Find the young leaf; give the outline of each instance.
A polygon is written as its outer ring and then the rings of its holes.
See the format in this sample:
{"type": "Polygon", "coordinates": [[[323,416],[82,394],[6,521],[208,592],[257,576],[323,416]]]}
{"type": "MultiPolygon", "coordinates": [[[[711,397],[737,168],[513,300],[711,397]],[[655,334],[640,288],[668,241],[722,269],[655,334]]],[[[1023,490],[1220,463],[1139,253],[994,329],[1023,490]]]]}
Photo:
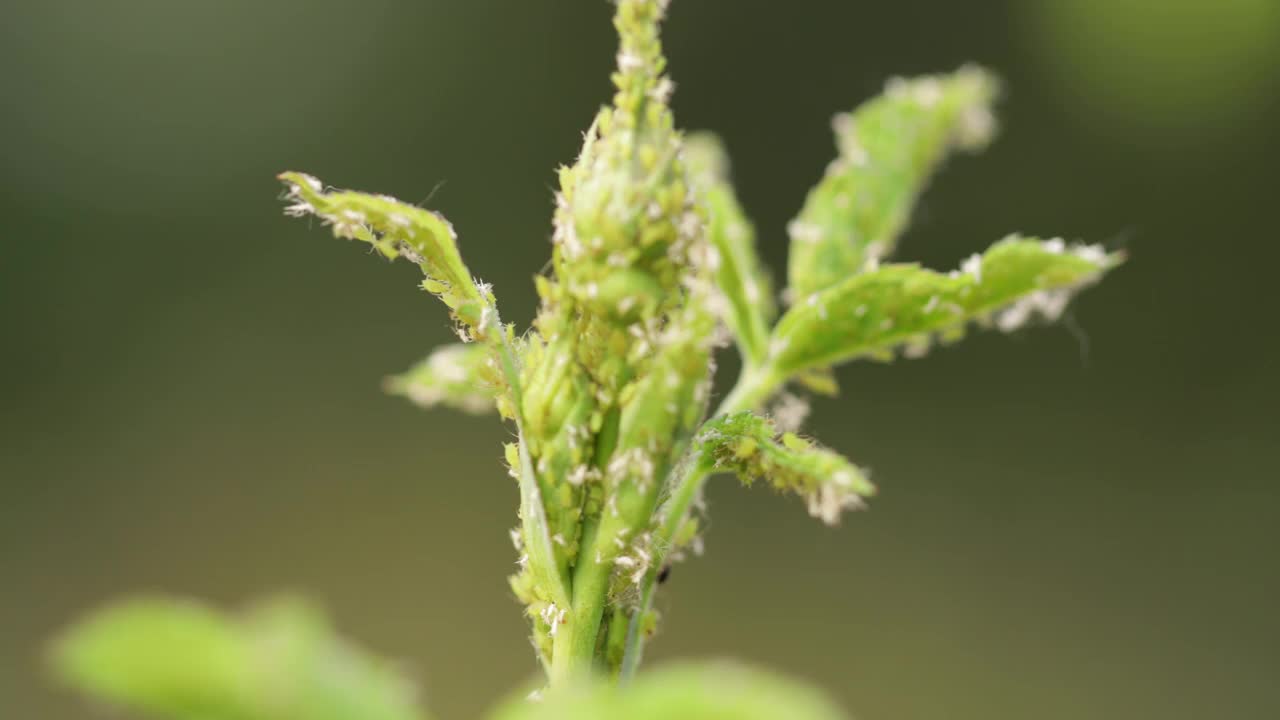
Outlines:
{"type": "Polygon", "coordinates": [[[997,83],[988,72],[968,66],[952,74],[890,81],[884,94],[858,108],[854,113],[836,116],[834,123],[840,153],[817,186],[812,189],[800,214],[790,224],[789,284],[791,297],[797,301],[871,267],[891,252],[906,224],[915,201],[931,175],[951,149],[978,150],[990,140],[994,126],[990,107],[997,93],[997,83]]]}
{"type": "Polygon", "coordinates": [[[491,354],[486,346],[474,344],[453,344],[440,347],[403,374],[388,377],[383,385],[388,393],[406,398],[420,407],[431,408],[442,405],[474,414],[486,413],[494,409],[494,393],[491,377],[493,370],[490,365],[491,354]]]}
{"type": "Polygon", "coordinates": [[[296,601],[278,601],[262,607],[243,619],[233,619],[193,602],[157,598],[128,601],[100,611],[70,630],[53,648],[54,666],[71,685],[112,703],[174,720],[422,720],[425,716],[415,707],[413,687],[387,664],[364,654],[337,637],[319,613],[296,601]]]}
{"type": "Polygon", "coordinates": [[[602,681],[587,685],[554,690],[535,703],[521,698],[506,704],[491,715],[491,720],[753,720],[840,720],[846,717],[838,707],[821,693],[806,685],[773,673],[727,662],[674,664],[643,673],[625,687],[602,681]]]}
{"type": "Polygon", "coordinates": [[[806,500],[811,514],[829,524],[836,524],[843,509],[862,507],[864,499],[873,496],[876,490],[863,471],[835,452],[815,445],[792,433],[779,434],[771,420],[751,412],[742,412],[719,417],[704,424],[695,440],[694,452],[707,469],[713,472],[733,472],[748,484],[761,477],[778,490],[796,493],[806,500]]]}
{"type": "Polygon", "coordinates": [[[456,234],[451,224],[440,215],[386,196],[339,190],[325,191],[321,181],[302,173],[286,172],[278,177],[288,188],[287,196],[291,203],[285,210],[286,214],[297,217],[313,215],[332,227],[335,236],[367,242],[388,258],[406,257],[420,267],[426,277],[422,287],[441,298],[464,328],[459,329],[464,339],[487,339],[502,334],[496,315],[492,293],[486,285],[476,283],[462,260],[456,244],[456,234]]]}
{"type": "Polygon", "coordinates": [[[729,165],[727,154],[718,138],[709,133],[698,133],[685,138],[685,156],[694,185],[701,191],[708,215],[708,238],[716,250],[715,280],[724,302],[721,314],[735,338],[743,358],[750,363],[757,363],[764,359],[768,336],[768,325],[775,313],[770,280],[762,268],[756,254],[754,228],[743,211],[728,179],[729,165]]]}
{"type": "Polygon", "coordinates": [[[983,255],[970,257],[959,271],[942,274],[911,264],[890,265],[846,279],[837,285],[798,301],[779,321],[772,340],[768,365],[783,377],[860,357],[887,359],[900,347],[909,358],[926,352],[935,336],[945,341],[959,338],[968,322],[993,320],[1001,330],[1012,331],[1037,315],[1049,320],[1057,319],[1075,293],[1121,262],[1122,254],[1108,254],[1097,246],[1067,246],[1060,240],[1041,241],[1013,236],[994,245],[983,255]]]}

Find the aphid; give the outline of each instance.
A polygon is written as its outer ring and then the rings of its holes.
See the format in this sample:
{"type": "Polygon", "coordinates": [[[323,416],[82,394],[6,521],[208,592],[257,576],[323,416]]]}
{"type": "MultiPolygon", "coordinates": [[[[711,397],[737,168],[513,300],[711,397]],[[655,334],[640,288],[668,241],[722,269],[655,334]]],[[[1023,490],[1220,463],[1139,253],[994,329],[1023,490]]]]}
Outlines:
{"type": "Polygon", "coordinates": [[[657,583],[662,584],[666,583],[672,572],[672,564],[666,563],[657,575],[657,583]]]}

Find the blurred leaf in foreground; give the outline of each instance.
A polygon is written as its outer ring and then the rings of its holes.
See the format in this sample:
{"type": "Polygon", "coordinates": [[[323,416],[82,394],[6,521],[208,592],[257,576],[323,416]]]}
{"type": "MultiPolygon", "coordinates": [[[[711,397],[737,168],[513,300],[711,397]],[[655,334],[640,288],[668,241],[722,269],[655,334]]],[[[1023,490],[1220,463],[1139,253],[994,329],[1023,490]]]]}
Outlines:
{"type": "Polygon", "coordinates": [[[155,717],[179,720],[426,720],[427,716],[416,708],[414,687],[389,664],[361,652],[337,636],[319,611],[300,601],[281,599],[259,606],[242,618],[232,618],[195,602],[162,598],[129,600],[97,612],[69,630],[53,647],[52,660],[57,670],[73,686],[110,703],[155,717]]]}
{"type": "Polygon", "coordinates": [[[821,693],[803,684],[772,673],[729,662],[671,664],[640,675],[630,684],[621,686],[605,683],[556,691],[539,700],[520,700],[505,705],[492,715],[493,720],[839,720],[848,717],[821,693]]]}

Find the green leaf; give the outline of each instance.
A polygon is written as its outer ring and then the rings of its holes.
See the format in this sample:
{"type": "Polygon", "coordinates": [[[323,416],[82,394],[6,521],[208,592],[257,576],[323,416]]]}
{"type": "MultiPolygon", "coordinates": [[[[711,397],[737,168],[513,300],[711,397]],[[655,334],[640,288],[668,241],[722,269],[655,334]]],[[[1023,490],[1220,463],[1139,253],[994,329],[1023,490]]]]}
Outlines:
{"type": "Polygon", "coordinates": [[[772,297],[771,283],[758,260],[755,244],[755,231],[742,208],[729,181],[729,162],[727,154],[719,139],[709,133],[695,133],[685,139],[685,158],[694,184],[701,191],[708,215],[708,238],[716,249],[715,280],[724,302],[721,314],[735,338],[743,358],[752,364],[763,360],[767,348],[768,326],[776,312],[772,297]]]}
{"type": "Polygon", "coordinates": [[[910,216],[915,201],[934,171],[952,149],[976,150],[986,145],[993,133],[992,104],[997,93],[997,83],[988,72],[969,66],[952,74],[889,81],[885,93],[851,113],[837,116],[834,123],[840,153],[817,186],[812,189],[800,214],[790,223],[789,294],[795,302],[871,267],[891,253],[910,216]]]}
{"type": "Polygon", "coordinates": [[[257,704],[264,709],[262,719],[299,720],[423,720],[425,714],[419,709],[417,688],[391,663],[371,656],[336,635],[323,615],[307,604],[294,600],[279,600],[258,608],[246,618],[245,626],[254,648],[253,675],[257,704]]]}
{"type": "Polygon", "coordinates": [[[152,599],[136,600],[98,612],[72,630],[57,643],[53,657],[57,669],[66,680],[79,689],[115,703],[163,716],[186,719],[237,720],[255,718],[247,669],[252,666],[253,650],[241,628],[209,609],[193,603],[152,599]]]}
{"type": "Polygon", "coordinates": [[[712,472],[733,472],[747,485],[760,477],[780,491],[796,493],[806,500],[811,514],[829,524],[836,524],[843,509],[862,507],[864,499],[874,495],[875,489],[864,472],[837,453],[816,445],[792,433],[779,434],[771,420],[751,412],[740,412],[713,419],[705,424],[696,436],[694,450],[699,462],[712,472]]]}
{"type": "Polygon", "coordinates": [[[1098,246],[1082,245],[1068,247],[1060,240],[1041,241],[1014,236],[997,243],[984,254],[971,256],[959,270],[944,275],[912,264],[891,265],[848,278],[835,286],[798,301],[775,327],[768,364],[779,375],[788,376],[856,358],[891,359],[899,348],[907,358],[924,354],[935,339],[945,342],[960,338],[968,322],[992,323],[1005,332],[1015,330],[1036,317],[1055,320],[1078,290],[1098,280],[1103,273],[1122,262],[1121,254],[1108,254],[1098,246]]]}
{"type": "Polygon", "coordinates": [[[388,258],[406,257],[419,266],[426,277],[422,287],[441,298],[464,328],[459,328],[464,340],[483,339],[502,334],[494,305],[494,298],[488,286],[476,282],[462,260],[456,244],[456,234],[451,224],[440,215],[386,196],[341,190],[325,190],[320,180],[302,173],[286,172],[278,177],[288,188],[286,214],[297,217],[314,215],[331,227],[335,236],[367,242],[388,258]]]}
{"type": "MultiPolygon", "coordinates": [[[[452,225],[440,215],[386,196],[339,190],[327,190],[318,179],[301,173],[285,172],[278,177],[288,188],[286,214],[298,217],[313,215],[332,227],[335,236],[367,242],[388,258],[406,257],[418,265],[426,277],[422,287],[441,298],[459,324],[458,333],[464,342],[479,341],[485,346],[486,360],[493,360],[492,393],[500,414],[515,421],[521,441],[517,477],[521,490],[522,535],[530,574],[562,608],[568,605],[568,590],[551,544],[547,512],[527,446],[519,362],[513,328],[502,324],[490,286],[475,281],[462,261],[452,225]]],[[[411,377],[391,381],[391,389],[409,393],[426,388],[427,397],[434,397],[437,391],[447,393],[437,372],[425,385],[413,386],[411,377]]],[[[483,366],[478,355],[468,355],[464,358],[471,367],[483,366]]],[[[472,402],[455,395],[448,397],[470,406],[472,402]]],[[[425,370],[431,375],[430,357],[425,370]]]]}
{"type": "Polygon", "coordinates": [[[838,720],[847,717],[831,700],[809,686],[773,673],[728,662],[680,663],[645,672],[628,685],[618,686],[605,681],[549,692],[545,698],[534,700],[517,700],[504,705],[491,715],[492,720],[838,720]]]}
{"type": "Polygon", "coordinates": [[[387,393],[406,398],[423,409],[444,406],[474,414],[481,414],[494,410],[494,393],[492,377],[496,372],[492,366],[490,349],[482,345],[457,343],[439,347],[405,373],[387,378],[384,384],[387,393]]]}
{"type": "Polygon", "coordinates": [[[101,610],[68,631],[54,646],[52,656],[56,670],[74,687],[116,705],[174,720],[420,720],[426,716],[415,707],[413,687],[387,663],[367,656],[335,635],[319,612],[295,600],[281,600],[262,606],[243,618],[231,618],[192,601],[150,598],[127,601],[101,610]]]}

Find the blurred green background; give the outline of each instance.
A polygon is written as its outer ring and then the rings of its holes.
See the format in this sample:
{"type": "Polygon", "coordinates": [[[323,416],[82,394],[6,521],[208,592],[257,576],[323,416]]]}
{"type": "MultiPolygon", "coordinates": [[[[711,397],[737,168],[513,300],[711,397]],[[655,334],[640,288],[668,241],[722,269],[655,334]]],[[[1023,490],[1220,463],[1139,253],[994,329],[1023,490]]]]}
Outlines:
{"type": "MultiPolygon", "coordinates": [[[[607,99],[614,44],[604,0],[218,0],[18,1],[0,9],[0,215],[4,222],[0,295],[0,718],[90,718],[102,713],[57,689],[41,669],[42,643],[85,609],[137,589],[195,595],[233,606],[274,589],[303,590],[326,604],[346,632],[408,664],[443,717],[469,718],[536,669],[519,610],[505,586],[517,493],[498,462],[506,431],[491,419],[421,412],[379,393],[379,380],[451,337],[443,309],[415,288],[415,272],[281,216],[275,172],[306,169],[334,184],[424,200],[453,219],[473,270],[494,283],[508,319],[527,322],[534,306],[530,277],[548,258],[553,165],[571,160],[595,108],[607,99]]],[[[798,502],[715,482],[707,556],[676,568],[660,602],[667,619],[650,657],[735,655],[816,681],[862,718],[1272,718],[1280,716],[1280,488],[1277,484],[1276,169],[1280,156],[1280,4],[1270,0],[1087,0],[858,3],[823,0],[675,0],[667,32],[680,124],[721,131],[735,157],[735,178],[778,276],[785,265],[784,226],[833,153],[829,117],[878,91],[887,76],[951,69],[973,59],[1007,78],[1003,138],[981,159],[952,162],[925,198],[899,256],[945,268],[1010,231],[1063,235],[1130,249],[1132,263],[1078,301],[1071,323],[1005,337],[986,333],[920,361],[842,368],[843,398],[817,402],[811,431],[875,470],[883,495],[836,531],[811,521],[798,502]]]]}

